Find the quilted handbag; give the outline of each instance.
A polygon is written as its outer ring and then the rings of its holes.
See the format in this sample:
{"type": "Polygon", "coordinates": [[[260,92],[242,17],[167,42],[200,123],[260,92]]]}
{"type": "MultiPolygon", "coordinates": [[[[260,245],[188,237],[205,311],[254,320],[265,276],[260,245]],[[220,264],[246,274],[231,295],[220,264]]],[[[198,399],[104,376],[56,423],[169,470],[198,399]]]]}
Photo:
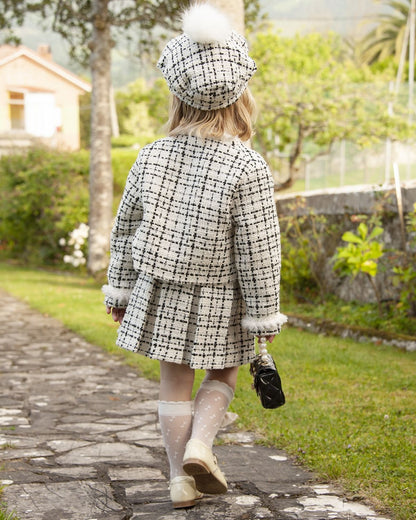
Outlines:
{"type": "Polygon", "coordinates": [[[267,409],[275,409],[285,404],[285,396],[282,387],[281,379],[278,372],[274,361],[272,357],[267,351],[266,338],[260,338],[259,349],[260,352],[250,366],[250,372],[253,377],[253,387],[260,399],[262,406],[267,409]]]}

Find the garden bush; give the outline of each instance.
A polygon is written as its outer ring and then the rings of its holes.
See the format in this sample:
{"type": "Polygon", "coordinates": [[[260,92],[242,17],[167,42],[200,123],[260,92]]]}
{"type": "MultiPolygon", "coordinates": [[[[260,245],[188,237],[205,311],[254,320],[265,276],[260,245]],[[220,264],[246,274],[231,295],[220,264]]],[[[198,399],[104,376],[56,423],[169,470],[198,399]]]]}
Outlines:
{"type": "Polygon", "coordinates": [[[62,261],[63,252],[58,240],[67,235],[81,223],[88,221],[88,181],[89,161],[87,152],[68,153],[41,148],[33,148],[22,153],[5,156],[0,159],[0,188],[3,195],[0,207],[0,239],[1,253],[3,257],[16,258],[25,263],[52,265],[62,261]]]}
{"type": "Polygon", "coordinates": [[[397,226],[394,222],[395,215],[391,211],[391,193],[379,197],[367,216],[345,213],[329,217],[317,214],[305,205],[305,198],[299,197],[279,211],[281,227],[282,259],[282,300],[288,311],[308,316],[329,318],[335,321],[408,335],[416,335],[416,202],[412,211],[405,216],[406,226],[406,249],[400,248],[400,242],[397,238],[397,226]],[[376,300],[361,298],[345,298],[337,291],[344,277],[355,283],[359,291],[363,286],[363,276],[368,278],[376,300]],[[356,309],[356,316],[352,316],[352,309],[356,309]]]}
{"type": "Polygon", "coordinates": [[[151,143],[159,137],[159,136],[153,133],[150,132],[146,133],[141,133],[137,135],[123,134],[117,137],[111,137],[111,144],[113,148],[132,148],[137,150],[151,143]]]}
{"type": "Polygon", "coordinates": [[[312,210],[307,209],[305,199],[298,196],[293,203],[289,205],[286,212],[279,212],[281,231],[282,267],[282,284],[284,291],[294,297],[303,299],[317,295],[318,299],[322,300],[332,291],[328,282],[325,267],[330,257],[339,243],[343,231],[344,221],[330,224],[326,216],[318,214],[312,210]]]}

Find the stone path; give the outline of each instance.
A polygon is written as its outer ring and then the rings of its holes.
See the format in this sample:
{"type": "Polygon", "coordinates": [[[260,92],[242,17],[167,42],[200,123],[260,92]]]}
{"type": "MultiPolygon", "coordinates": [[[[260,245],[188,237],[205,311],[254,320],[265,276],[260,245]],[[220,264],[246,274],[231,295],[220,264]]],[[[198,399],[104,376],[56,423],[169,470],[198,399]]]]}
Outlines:
{"type": "Polygon", "coordinates": [[[230,485],[228,494],[220,496],[206,496],[195,508],[187,510],[173,510],[169,499],[166,458],[156,420],[157,384],[142,378],[131,368],[63,327],[60,323],[35,311],[0,291],[0,354],[1,358],[0,439],[0,482],[9,512],[15,511],[21,520],[247,520],[253,519],[342,520],[384,520],[365,505],[344,499],[341,492],[330,485],[319,485],[313,475],[298,466],[283,452],[254,445],[251,434],[222,431],[221,436],[226,443],[215,448],[230,485]]]}

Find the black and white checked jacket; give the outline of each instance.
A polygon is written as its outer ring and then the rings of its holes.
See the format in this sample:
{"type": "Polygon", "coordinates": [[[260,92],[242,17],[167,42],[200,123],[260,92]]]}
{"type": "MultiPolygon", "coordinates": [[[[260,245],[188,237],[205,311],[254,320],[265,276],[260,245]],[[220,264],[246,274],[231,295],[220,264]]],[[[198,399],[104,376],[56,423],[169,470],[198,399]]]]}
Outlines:
{"type": "Polygon", "coordinates": [[[126,308],[139,270],[156,278],[182,284],[228,284],[238,279],[246,306],[246,316],[243,320],[243,326],[255,334],[279,332],[286,318],[279,310],[280,258],[280,239],[278,219],[273,194],[273,181],[266,163],[258,153],[248,148],[238,139],[221,141],[183,135],[161,139],[143,148],[130,171],[111,235],[111,258],[108,273],[109,284],[103,287],[107,306],[126,308]]]}

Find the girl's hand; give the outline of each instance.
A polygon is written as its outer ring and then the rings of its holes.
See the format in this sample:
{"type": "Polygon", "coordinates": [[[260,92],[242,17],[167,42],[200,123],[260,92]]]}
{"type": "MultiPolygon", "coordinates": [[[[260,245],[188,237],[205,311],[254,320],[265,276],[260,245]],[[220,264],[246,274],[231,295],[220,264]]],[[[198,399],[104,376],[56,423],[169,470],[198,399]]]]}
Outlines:
{"type": "MultiPolygon", "coordinates": [[[[270,343],[273,341],[276,336],[277,335],[269,335],[271,336],[266,336],[266,340],[270,343]]],[[[265,337],[261,335],[257,337],[259,341],[261,337],[265,337]]]]}
{"type": "Polygon", "coordinates": [[[122,308],[115,308],[107,306],[106,309],[107,314],[111,314],[114,321],[114,322],[118,322],[121,324],[123,320],[126,309],[122,308]]]}

